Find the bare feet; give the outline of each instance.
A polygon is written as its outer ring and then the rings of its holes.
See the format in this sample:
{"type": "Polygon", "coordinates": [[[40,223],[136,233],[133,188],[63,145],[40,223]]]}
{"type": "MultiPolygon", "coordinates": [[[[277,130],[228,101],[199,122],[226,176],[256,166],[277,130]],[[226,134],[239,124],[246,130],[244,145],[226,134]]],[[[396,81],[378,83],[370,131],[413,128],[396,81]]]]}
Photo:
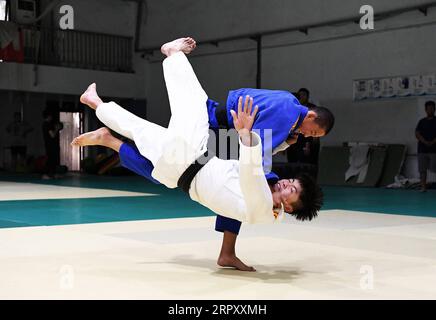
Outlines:
{"type": "Polygon", "coordinates": [[[106,146],[106,140],[107,140],[112,137],[111,133],[110,132],[106,127],[103,127],[97,130],[85,133],[75,138],[71,143],[71,145],[85,147],[83,146],[99,145],[106,146]]]}
{"type": "Polygon", "coordinates": [[[162,53],[168,57],[175,53],[182,51],[183,53],[188,54],[192,52],[196,47],[196,43],[194,39],[189,37],[185,37],[187,38],[180,38],[162,45],[161,50],[162,53]]]}
{"type": "Polygon", "coordinates": [[[230,255],[226,256],[224,255],[220,255],[220,256],[217,263],[219,266],[226,267],[231,267],[241,271],[255,272],[256,271],[253,267],[245,265],[240,259],[235,256],[237,255],[230,255]]]}
{"type": "Polygon", "coordinates": [[[96,89],[96,84],[94,83],[93,82],[81,96],[80,98],[80,102],[87,105],[93,109],[95,110],[99,104],[103,103],[103,102],[98,95],[96,89]]]}

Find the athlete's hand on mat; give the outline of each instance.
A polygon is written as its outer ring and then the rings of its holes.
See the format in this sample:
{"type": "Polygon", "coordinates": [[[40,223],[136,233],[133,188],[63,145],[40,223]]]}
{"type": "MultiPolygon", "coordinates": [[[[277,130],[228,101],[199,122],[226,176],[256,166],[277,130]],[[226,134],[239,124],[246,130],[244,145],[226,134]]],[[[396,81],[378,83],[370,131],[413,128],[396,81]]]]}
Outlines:
{"type": "Polygon", "coordinates": [[[248,134],[251,130],[255,119],[255,117],[258,111],[258,106],[255,106],[254,111],[252,109],[253,104],[253,100],[250,96],[246,96],[243,108],[242,105],[243,97],[241,96],[238,101],[238,114],[233,110],[230,111],[233,118],[234,127],[240,135],[244,134],[248,134]]]}

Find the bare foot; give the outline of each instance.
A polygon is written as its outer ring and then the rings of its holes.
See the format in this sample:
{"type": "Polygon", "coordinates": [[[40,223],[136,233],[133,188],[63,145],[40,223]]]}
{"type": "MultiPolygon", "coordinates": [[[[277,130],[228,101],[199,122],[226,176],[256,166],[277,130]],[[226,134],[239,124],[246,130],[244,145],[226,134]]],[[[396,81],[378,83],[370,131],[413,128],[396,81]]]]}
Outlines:
{"type": "Polygon", "coordinates": [[[189,37],[185,37],[187,38],[180,38],[162,45],[161,50],[162,53],[168,57],[175,53],[182,51],[183,53],[188,54],[192,52],[196,47],[196,43],[194,39],[189,37]]]}
{"type": "Polygon", "coordinates": [[[228,256],[220,255],[220,256],[217,263],[219,266],[236,268],[237,270],[244,271],[254,272],[257,271],[253,267],[245,265],[241,260],[234,255],[228,256]]]}
{"type": "Polygon", "coordinates": [[[101,128],[94,131],[88,132],[77,137],[71,142],[71,145],[76,146],[82,146],[80,147],[95,145],[105,145],[105,140],[106,140],[112,136],[110,132],[105,126],[101,128]]]}
{"type": "Polygon", "coordinates": [[[81,96],[80,98],[80,102],[90,107],[95,110],[99,104],[103,103],[103,102],[98,95],[96,89],[96,84],[94,83],[93,82],[81,96]]]}
{"type": "Polygon", "coordinates": [[[196,42],[193,38],[189,37],[187,37],[187,43],[189,47],[190,48],[182,52],[186,53],[184,54],[188,54],[193,51],[196,47],[196,42]]]}

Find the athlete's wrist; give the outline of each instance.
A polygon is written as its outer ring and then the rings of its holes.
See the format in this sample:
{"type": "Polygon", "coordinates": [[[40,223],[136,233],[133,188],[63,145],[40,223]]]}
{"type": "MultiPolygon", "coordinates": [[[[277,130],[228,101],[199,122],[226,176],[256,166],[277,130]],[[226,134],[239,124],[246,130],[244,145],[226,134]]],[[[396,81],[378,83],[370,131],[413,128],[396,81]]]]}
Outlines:
{"type": "Polygon", "coordinates": [[[239,130],[238,133],[243,144],[247,146],[251,146],[252,142],[251,136],[251,132],[247,129],[244,128],[244,129],[239,130]]]}
{"type": "Polygon", "coordinates": [[[250,130],[249,130],[246,128],[242,128],[239,130],[238,131],[239,136],[250,136],[250,130]]]}

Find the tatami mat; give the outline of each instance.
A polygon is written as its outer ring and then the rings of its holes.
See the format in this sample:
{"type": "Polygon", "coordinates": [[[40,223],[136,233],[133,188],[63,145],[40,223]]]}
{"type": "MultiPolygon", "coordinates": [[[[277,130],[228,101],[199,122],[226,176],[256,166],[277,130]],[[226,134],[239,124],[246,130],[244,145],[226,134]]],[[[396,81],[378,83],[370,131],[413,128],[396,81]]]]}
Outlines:
{"type": "Polygon", "coordinates": [[[216,264],[221,242],[221,234],[214,231],[214,217],[189,218],[43,227],[0,229],[0,299],[20,298],[91,299],[355,299],[435,299],[436,292],[436,219],[334,210],[324,211],[314,222],[298,222],[290,219],[288,224],[243,226],[236,250],[242,260],[258,269],[254,274],[219,268],[216,264]]]}
{"type": "Polygon", "coordinates": [[[61,199],[75,199],[94,198],[117,197],[148,196],[152,196],[155,194],[123,191],[107,189],[88,188],[78,187],[68,187],[62,186],[27,183],[5,182],[0,182],[0,201],[21,200],[61,199]]]}

